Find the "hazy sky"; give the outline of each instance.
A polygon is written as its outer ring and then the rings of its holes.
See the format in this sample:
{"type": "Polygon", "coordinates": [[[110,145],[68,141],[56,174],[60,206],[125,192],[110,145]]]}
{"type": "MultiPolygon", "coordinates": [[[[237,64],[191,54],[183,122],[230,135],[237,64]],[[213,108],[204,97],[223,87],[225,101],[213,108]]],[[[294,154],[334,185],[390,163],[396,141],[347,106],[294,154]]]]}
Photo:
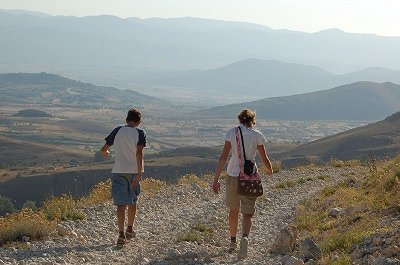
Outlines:
{"type": "Polygon", "coordinates": [[[82,16],[108,14],[123,17],[137,17],[141,18],[156,17],[166,18],[187,16],[227,20],[252,22],[269,26],[275,29],[283,28],[308,32],[314,32],[330,28],[338,28],[347,32],[364,33],[373,33],[386,36],[400,36],[400,0],[139,0],[15,0],[0,0],[0,9],[23,9],[44,12],[53,15],[69,15],[82,16]]]}

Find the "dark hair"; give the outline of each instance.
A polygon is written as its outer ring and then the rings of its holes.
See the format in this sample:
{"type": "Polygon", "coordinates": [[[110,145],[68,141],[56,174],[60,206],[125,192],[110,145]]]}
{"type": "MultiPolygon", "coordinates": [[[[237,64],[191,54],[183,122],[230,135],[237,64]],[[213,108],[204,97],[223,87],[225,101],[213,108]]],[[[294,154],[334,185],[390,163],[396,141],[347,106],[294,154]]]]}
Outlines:
{"type": "Polygon", "coordinates": [[[255,111],[248,109],[243,109],[238,115],[239,122],[247,126],[247,127],[251,127],[256,124],[255,119],[256,115],[255,111]]]}
{"type": "Polygon", "coordinates": [[[141,120],[141,113],[138,109],[134,108],[133,108],[129,109],[129,110],[127,114],[126,121],[127,123],[131,121],[135,122],[136,123],[140,122],[141,120]]]}

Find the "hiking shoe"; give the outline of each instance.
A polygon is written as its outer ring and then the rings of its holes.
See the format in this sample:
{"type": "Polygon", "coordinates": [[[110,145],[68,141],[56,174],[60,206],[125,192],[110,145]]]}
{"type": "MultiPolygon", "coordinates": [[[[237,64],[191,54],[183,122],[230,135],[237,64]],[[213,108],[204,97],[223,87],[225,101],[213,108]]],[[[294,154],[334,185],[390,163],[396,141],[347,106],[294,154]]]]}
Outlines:
{"type": "Polygon", "coordinates": [[[116,242],[117,247],[123,247],[126,243],[126,237],[119,236],[117,240],[117,244],[116,242]]]}
{"type": "Polygon", "coordinates": [[[231,240],[230,245],[228,251],[228,253],[232,253],[233,252],[236,250],[237,246],[236,242],[232,242],[231,240]]]}
{"type": "Polygon", "coordinates": [[[237,255],[238,259],[245,259],[247,257],[248,247],[248,238],[246,237],[242,237],[241,242],[240,240],[240,245],[239,250],[237,255]]]}
{"type": "Polygon", "coordinates": [[[135,237],[136,233],[133,231],[128,231],[128,229],[125,233],[126,239],[129,240],[135,237]]]}

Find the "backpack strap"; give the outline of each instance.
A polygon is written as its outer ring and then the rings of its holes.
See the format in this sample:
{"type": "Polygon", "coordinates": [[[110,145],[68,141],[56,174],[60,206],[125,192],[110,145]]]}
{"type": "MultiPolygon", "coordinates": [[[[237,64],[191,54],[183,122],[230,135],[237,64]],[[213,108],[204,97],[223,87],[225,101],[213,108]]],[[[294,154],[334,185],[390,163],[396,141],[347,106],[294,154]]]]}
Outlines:
{"type": "Polygon", "coordinates": [[[242,160],[241,152],[239,137],[239,132],[238,128],[235,128],[235,132],[237,147],[238,156],[239,160],[240,170],[243,174],[244,170],[243,159],[242,160]]]}
{"type": "Polygon", "coordinates": [[[243,151],[244,160],[246,160],[246,155],[245,151],[243,138],[242,131],[239,125],[238,128],[240,132],[241,139],[243,151]]]}

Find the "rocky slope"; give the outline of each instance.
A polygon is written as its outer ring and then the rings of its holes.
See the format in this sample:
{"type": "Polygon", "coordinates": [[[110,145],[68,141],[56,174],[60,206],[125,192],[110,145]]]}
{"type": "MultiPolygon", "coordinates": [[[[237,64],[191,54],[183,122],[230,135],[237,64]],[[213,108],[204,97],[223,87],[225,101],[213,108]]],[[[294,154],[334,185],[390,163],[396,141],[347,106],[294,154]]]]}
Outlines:
{"type": "Polygon", "coordinates": [[[169,186],[154,193],[144,191],[140,200],[140,209],[135,226],[137,236],[121,249],[115,248],[116,234],[117,236],[115,209],[111,202],[86,208],[87,219],[80,221],[67,221],[59,224],[58,229],[47,240],[28,242],[26,250],[13,247],[0,248],[0,264],[116,264],[280,264],[282,256],[268,253],[270,246],[279,231],[291,221],[298,203],[302,200],[310,197],[323,187],[334,184],[349,174],[363,174],[363,169],[349,168],[306,168],[280,172],[264,181],[266,194],[259,199],[250,237],[249,257],[241,261],[236,258],[236,253],[230,255],[226,252],[228,244],[227,213],[224,203],[224,184],[220,195],[214,195],[206,182],[169,186]],[[277,184],[289,181],[297,184],[289,188],[277,188],[277,184]],[[318,176],[330,176],[322,178],[318,176]]]}

